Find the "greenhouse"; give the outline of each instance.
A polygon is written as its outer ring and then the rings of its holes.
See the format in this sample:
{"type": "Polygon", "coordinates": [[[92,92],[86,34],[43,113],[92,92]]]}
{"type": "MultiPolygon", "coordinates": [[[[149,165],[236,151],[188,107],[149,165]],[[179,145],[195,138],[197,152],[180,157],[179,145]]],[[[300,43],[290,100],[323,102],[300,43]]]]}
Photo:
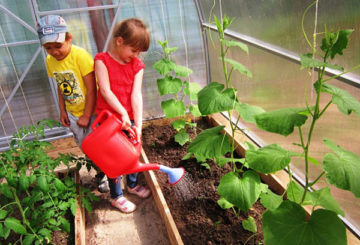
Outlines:
{"type": "Polygon", "coordinates": [[[302,1],[276,0],[135,0],[0,0],[0,244],[256,244],[277,245],[360,244],[360,30],[360,0],[306,0],[302,1]],[[124,20],[137,20],[145,26],[141,43],[129,44],[121,33],[124,20]],[[57,58],[56,50],[66,47],[70,50],[80,47],[81,53],[76,64],[81,83],[70,66],[56,70],[67,57],[57,58]],[[133,191],[128,176],[139,172],[139,183],[147,186],[150,196],[133,191]],[[124,189],[124,201],[114,205],[114,182],[124,189]],[[54,33],[64,33],[62,41],[43,41],[54,33]],[[65,19],[61,24],[42,24],[42,20],[53,20],[49,16],[65,19]],[[80,115],[72,111],[79,102],[78,95],[82,102],[80,115]],[[102,191],[99,184],[109,182],[110,190],[102,191]],[[131,77],[117,87],[120,76],[131,77]],[[80,141],[74,125],[85,134],[80,141]],[[132,53],[128,61],[124,58],[127,51],[132,53]],[[81,95],[74,93],[81,87],[81,95]]]}

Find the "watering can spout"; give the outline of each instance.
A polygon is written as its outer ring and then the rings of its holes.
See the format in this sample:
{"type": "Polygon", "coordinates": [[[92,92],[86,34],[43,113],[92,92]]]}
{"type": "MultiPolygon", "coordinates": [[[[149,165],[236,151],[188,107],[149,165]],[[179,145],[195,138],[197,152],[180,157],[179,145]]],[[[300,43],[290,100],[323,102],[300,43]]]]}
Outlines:
{"type": "Polygon", "coordinates": [[[168,181],[170,185],[174,185],[176,184],[181,180],[185,173],[185,169],[183,167],[175,168],[171,168],[163,165],[151,163],[147,164],[145,164],[138,162],[137,166],[130,172],[139,172],[153,170],[159,170],[167,174],[168,174],[168,181]]]}

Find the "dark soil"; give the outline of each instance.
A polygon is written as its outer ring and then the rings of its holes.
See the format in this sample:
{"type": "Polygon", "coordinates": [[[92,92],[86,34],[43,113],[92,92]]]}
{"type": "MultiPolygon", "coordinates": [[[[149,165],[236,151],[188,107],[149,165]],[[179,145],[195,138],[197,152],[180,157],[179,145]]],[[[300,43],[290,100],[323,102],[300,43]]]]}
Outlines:
{"type": "MultiPolygon", "coordinates": [[[[263,240],[261,224],[261,215],[265,210],[258,201],[247,213],[243,212],[238,216],[235,215],[232,209],[226,210],[221,209],[217,202],[219,196],[217,193],[217,187],[222,176],[231,170],[229,164],[220,169],[214,162],[209,162],[210,170],[200,164],[193,158],[185,161],[181,160],[186,154],[187,144],[183,147],[174,141],[175,131],[171,125],[161,126],[157,126],[149,122],[150,126],[145,126],[143,130],[143,147],[150,162],[158,162],[164,165],[172,167],[184,167],[186,171],[184,178],[177,184],[172,186],[167,183],[168,176],[162,172],[156,171],[157,178],[172,214],[184,244],[256,244],[261,244],[263,240]],[[251,216],[257,221],[258,234],[254,234],[243,229],[241,222],[251,216]]],[[[210,127],[205,119],[202,119],[197,122],[197,132],[210,127]]],[[[189,132],[192,138],[196,135],[192,132],[189,132]]]]}

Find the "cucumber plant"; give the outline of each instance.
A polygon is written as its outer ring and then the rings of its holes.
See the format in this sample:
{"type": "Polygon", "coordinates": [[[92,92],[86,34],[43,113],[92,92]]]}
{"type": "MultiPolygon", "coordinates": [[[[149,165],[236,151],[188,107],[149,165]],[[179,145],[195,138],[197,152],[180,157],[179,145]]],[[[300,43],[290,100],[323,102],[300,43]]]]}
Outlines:
{"type": "MultiPolygon", "coordinates": [[[[215,15],[214,19],[218,30],[220,45],[220,55],[225,81],[224,85],[213,81],[198,93],[198,103],[200,112],[205,115],[226,111],[230,117],[237,115],[235,122],[229,120],[233,137],[238,129],[237,122],[241,119],[254,123],[262,130],[287,136],[297,129],[299,133],[299,141],[294,144],[300,147],[298,152],[288,150],[277,144],[271,144],[259,149],[248,142],[244,159],[234,159],[235,144],[226,135],[220,134],[225,126],[220,126],[205,130],[198,135],[188,147],[188,153],[184,159],[194,155],[200,163],[206,159],[215,159],[217,164],[221,166],[228,162],[233,165],[233,170],[221,178],[218,190],[220,197],[218,204],[223,208],[231,208],[237,213],[248,210],[258,199],[267,209],[262,218],[264,239],[266,244],[346,244],[346,229],[338,215],[344,216],[344,213],[331,195],[329,186],[317,190],[313,187],[325,175],[327,183],[351,192],[357,197],[360,197],[360,180],[356,177],[356,173],[360,172],[360,157],[353,153],[339,146],[332,139],[324,139],[323,142],[330,152],[325,154],[321,166],[323,171],[316,178],[310,179],[310,164],[319,162],[310,156],[311,141],[315,133],[318,121],[326,112],[331,105],[335,104],[341,113],[349,115],[353,112],[360,117],[360,103],[346,91],[328,83],[340,75],[328,78],[324,77],[326,67],[340,70],[341,74],[360,68],[360,64],[346,71],[342,67],[329,63],[336,55],[342,55],[348,43],[349,37],[353,30],[340,30],[332,32],[325,27],[324,33],[316,33],[315,37],[323,34],[320,50],[316,50],[315,46],[308,41],[312,53],[300,55],[302,69],[317,69],[317,78],[313,85],[316,96],[314,104],[310,106],[305,97],[305,106],[301,108],[284,108],[267,112],[260,108],[239,102],[230,79],[234,70],[251,77],[251,73],[242,65],[236,61],[225,58],[229,47],[239,47],[247,53],[246,46],[238,42],[225,40],[225,30],[233,20],[225,16],[221,22],[215,15]],[[282,196],[274,193],[264,184],[260,180],[259,173],[266,174],[274,173],[287,168],[289,175],[289,184],[282,196]],[[305,188],[298,185],[292,178],[290,164],[292,158],[303,158],[305,173],[305,188]],[[324,94],[330,95],[328,102],[324,106],[319,102],[324,94]],[[305,205],[312,206],[310,217],[306,217],[305,205]],[[223,154],[231,152],[230,159],[225,158],[223,154]],[[288,199],[284,201],[283,195],[288,199]],[[243,163],[238,166],[237,162],[243,163]]],[[[315,2],[304,11],[302,26],[307,12],[315,2]]]]}
{"type": "Polygon", "coordinates": [[[67,173],[64,178],[59,178],[55,172],[55,168],[63,163],[69,167],[68,163],[73,160],[71,155],[62,155],[53,159],[47,155],[47,151],[52,145],[48,142],[40,140],[44,135],[45,127],[60,126],[59,122],[51,120],[41,120],[36,125],[32,125],[28,127],[22,127],[13,135],[9,149],[0,153],[0,237],[1,241],[6,241],[12,233],[11,237],[17,237],[13,244],[51,244],[52,236],[53,231],[61,230],[66,232],[70,232],[70,221],[66,218],[66,214],[70,212],[75,215],[77,207],[76,198],[80,196],[83,206],[89,211],[91,211],[91,203],[96,197],[87,189],[80,186],[77,192],[77,187],[71,177],[67,173]]]}
{"type": "Polygon", "coordinates": [[[161,59],[156,62],[153,66],[162,76],[162,78],[157,79],[157,85],[158,91],[161,96],[166,95],[171,99],[166,99],[161,102],[161,106],[166,118],[174,118],[179,117],[180,119],[173,121],[172,126],[178,132],[175,136],[175,141],[182,145],[190,141],[189,135],[187,132],[187,128],[193,128],[197,125],[189,118],[187,120],[186,114],[188,110],[195,118],[201,115],[195,102],[197,99],[197,93],[201,88],[197,83],[184,80],[181,79],[184,77],[188,77],[193,71],[187,67],[181,65],[177,65],[171,58],[170,55],[178,49],[177,47],[168,47],[168,43],[166,39],[164,42],[158,41],[158,44],[162,47],[163,55],[161,59]]]}

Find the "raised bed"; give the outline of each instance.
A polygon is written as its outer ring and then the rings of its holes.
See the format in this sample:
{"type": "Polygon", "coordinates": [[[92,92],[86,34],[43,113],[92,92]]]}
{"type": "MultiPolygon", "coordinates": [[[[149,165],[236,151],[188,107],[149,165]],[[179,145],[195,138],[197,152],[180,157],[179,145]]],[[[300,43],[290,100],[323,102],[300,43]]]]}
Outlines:
{"type": "MultiPolygon", "coordinates": [[[[155,200],[160,213],[163,219],[167,229],[171,244],[189,244],[183,241],[180,235],[171,212],[171,207],[170,209],[165,199],[155,173],[152,171],[144,173],[148,184],[151,188],[155,200]]],[[[267,184],[275,192],[279,194],[283,193],[288,183],[288,174],[284,171],[280,171],[275,174],[261,175],[262,181],[267,184]]],[[[227,119],[226,119],[220,114],[216,114],[207,118],[210,123],[215,126],[220,125],[226,126],[223,133],[227,133],[230,137],[230,130],[227,119]]],[[[237,145],[237,153],[240,155],[244,155],[245,150],[244,145],[244,141],[251,141],[247,137],[242,134],[238,133],[235,136],[235,141],[237,145]]],[[[349,245],[353,245],[360,244],[360,241],[347,229],[347,239],[349,245]]],[[[145,126],[153,124],[158,125],[165,125],[171,122],[167,119],[156,120],[147,122],[145,126]]],[[[143,161],[148,163],[149,161],[145,151],[143,151],[142,154],[143,161]]],[[[209,241],[203,241],[204,244],[214,244],[209,241]]],[[[309,212],[312,210],[306,210],[309,212]]],[[[196,207],[193,208],[196,210],[196,207]]]]}

